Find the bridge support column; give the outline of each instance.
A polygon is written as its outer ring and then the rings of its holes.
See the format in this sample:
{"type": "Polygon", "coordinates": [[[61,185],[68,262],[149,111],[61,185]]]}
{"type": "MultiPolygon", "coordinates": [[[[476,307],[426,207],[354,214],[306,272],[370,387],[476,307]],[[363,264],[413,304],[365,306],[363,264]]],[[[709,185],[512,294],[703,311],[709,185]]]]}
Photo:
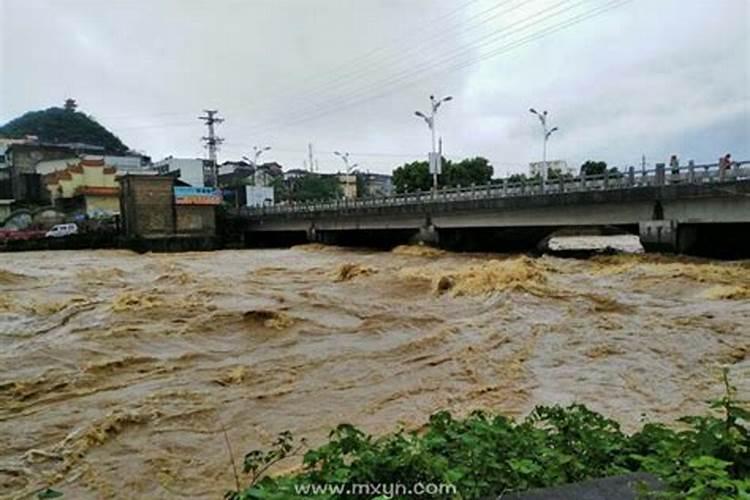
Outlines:
{"type": "Polygon", "coordinates": [[[689,253],[694,247],[697,241],[697,229],[692,226],[684,226],[673,220],[654,220],[639,222],[639,234],[641,243],[646,251],[664,251],[678,253],[689,253]]]}
{"type": "Polygon", "coordinates": [[[439,235],[437,229],[431,224],[426,224],[420,227],[418,232],[412,239],[414,243],[423,244],[433,246],[437,246],[439,243],[439,235]]]}

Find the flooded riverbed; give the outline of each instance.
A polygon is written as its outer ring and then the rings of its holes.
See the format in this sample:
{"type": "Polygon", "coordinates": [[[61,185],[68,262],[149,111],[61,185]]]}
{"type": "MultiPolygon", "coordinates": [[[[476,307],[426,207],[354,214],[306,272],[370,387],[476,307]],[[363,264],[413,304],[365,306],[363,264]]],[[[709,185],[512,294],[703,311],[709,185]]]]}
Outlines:
{"type": "Polygon", "coordinates": [[[375,433],[420,426],[431,413],[444,408],[461,415],[477,407],[510,415],[525,415],[535,404],[582,402],[634,429],[642,419],[668,421],[684,414],[705,412],[705,400],[721,395],[720,366],[727,365],[742,395],[750,394],[750,262],[724,263],[639,255],[607,256],[584,261],[542,257],[452,254],[423,248],[401,247],[391,252],[360,251],[310,245],[291,249],[140,255],[124,251],[44,252],[0,255],[0,496],[23,498],[50,484],[70,498],[218,498],[235,484],[222,429],[226,430],[239,461],[248,450],[269,445],[277,433],[288,429],[315,445],[338,423],[349,422],[375,433]]]}

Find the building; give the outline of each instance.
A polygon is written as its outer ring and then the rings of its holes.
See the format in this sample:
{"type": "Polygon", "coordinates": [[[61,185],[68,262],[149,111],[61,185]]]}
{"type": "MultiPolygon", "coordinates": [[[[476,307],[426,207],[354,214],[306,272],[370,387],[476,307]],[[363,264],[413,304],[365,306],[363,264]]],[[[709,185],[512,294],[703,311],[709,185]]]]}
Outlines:
{"type": "MultiPolygon", "coordinates": [[[[149,169],[149,165],[150,159],[146,156],[135,154],[122,156],[106,155],[80,155],[79,158],[86,160],[103,160],[106,165],[115,169],[117,176],[124,175],[130,173],[140,173],[157,175],[155,171],[149,169]]],[[[36,172],[43,176],[58,171],[65,170],[72,161],[69,157],[64,159],[59,159],[40,161],[36,166],[36,172]]]]}
{"type": "Polygon", "coordinates": [[[147,157],[137,154],[117,156],[105,156],[105,149],[100,146],[82,143],[44,143],[31,136],[24,139],[4,139],[0,141],[0,170],[4,171],[0,176],[0,197],[8,190],[12,198],[19,202],[34,204],[44,204],[49,203],[48,193],[44,185],[43,176],[50,173],[67,168],[67,161],[72,161],[92,155],[105,158],[108,166],[127,169],[143,168],[151,160],[147,157]]]}
{"type": "Polygon", "coordinates": [[[568,166],[566,161],[562,160],[548,160],[545,166],[545,162],[533,162],[529,163],[529,175],[532,177],[541,176],[546,179],[548,178],[550,173],[554,171],[558,174],[567,174],[574,175],[575,173],[573,169],[568,166]],[[546,171],[544,170],[546,165],[546,171]]]}
{"type": "Polygon", "coordinates": [[[120,213],[119,194],[119,186],[116,180],[116,168],[106,164],[103,158],[96,158],[67,160],[66,168],[59,170],[55,170],[43,176],[43,182],[48,193],[47,198],[58,208],[67,212],[81,212],[92,218],[109,217],[120,213]]]}
{"type": "Polygon", "coordinates": [[[303,169],[290,169],[283,173],[285,183],[308,175],[312,173],[307,170],[303,169]]]}
{"type": "Polygon", "coordinates": [[[337,178],[343,194],[344,198],[351,199],[357,198],[357,174],[338,174],[337,178]]]}
{"type": "Polygon", "coordinates": [[[391,196],[394,191],[393,187],[392,176],[384,174],[365,173],[367,174],[360,174],[362,178],[362,183],[364,190],[363,196],[378,197],[391,196]]]}
{"type": "Polygon", "coordinates": [[[153,170],[157,171],[159,175],[165,175],[170,174],[192,187],[205,187],[204,176],[204,168],[210,166],[210,161],[198,158],[177,158],[170,156],[154,163],[151,167],[153,170]]]}
{"type": "Polygon", "coordinates": [[[273,205],[275,202],[275,197],[274,188],[269,186],[245,186],[245,206],[254,207],[273,205]]]}
{"type": "Polygon", "coordinates": [[[254,186],[260,186],[267,187],[272,186],[275,180],[283,176],[283,167],[279,164],[275,162],[270,162],[256,166],[254,174],[254,186]]]}
{"type": "Polygon", "coordinates": [[[176,186],[176,178],[169,176],[125,175],[119,179],[120,186],[121,226],[125,240],[145,242],[145,249],[154,248],[177,249],[198,247],[203,248],[211,247],[216,234],[216,206],[222,202],[219,190],[212,188],[185,186],[176,186]]]}

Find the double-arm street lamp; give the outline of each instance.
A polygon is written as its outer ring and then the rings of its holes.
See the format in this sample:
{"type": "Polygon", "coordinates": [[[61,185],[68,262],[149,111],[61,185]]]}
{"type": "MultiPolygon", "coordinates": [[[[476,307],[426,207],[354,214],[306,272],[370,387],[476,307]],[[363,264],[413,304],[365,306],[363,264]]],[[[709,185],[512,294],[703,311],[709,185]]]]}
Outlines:
{"type": "Polygon", "coordinates": [[[547,143],[551,135],[556,131],[558,131],[558,127],[548,128],[547,118],[549,112],[545,110],[541,113],[530,107],[529,111],[538,117],[542,125],[544,134],[543,141],[542,179],[546,180],[548,175],[547,160],[547,143]]]}
{"type": "Polygon", "coordinates": [[[346,192],[343,194],[347,197],[350,196],[357,197],[356,190],[354,195],[351,194],[350,187],[350,178],[352,173],[356,173],[356,168],[358,165],[358,163],[350,164],[349,161],[350,154],[348,152],[342,153],[338,151],[334,151],[335,155],[341,158],[345,165],[345,178],[346,192]]]}
{"type": "Polygon", "coordinates": [[[437,100],[434,95],[430,95],[431,110],[429,116],[419,111],[415,111],[415,115],[423,119],[427,124],[431,132],[432,148],[430,158],[430,165],[433,176],[433,189],[437,192],[438,184],[438,172],[441,159],[438,156],[436,140],[435,123],[435,117],[438,110],[442,103],[447,102],[453,99],[452,96],[447,96],[437,100]]]}
{"type": "Polygon", "coordinates": [[[334,151],[334,154],[342,159],[345,165],[345,171],[347,175],[354,169],[358,166],[358,163],[352,164],[349,163],[349,158],[350,154],[348,152],[342,153],[338,151],[334,151]]]}
{"type": "Polygon", "coordinates": [[[253,146],[253,160],[246,156],[243,156],[243,158],[250,163],[255,167],[257,167],[259,157],[261,156],[263,152],[270,150],[272,148],[269,146],[260,147],[256,146],[253,146]]]}

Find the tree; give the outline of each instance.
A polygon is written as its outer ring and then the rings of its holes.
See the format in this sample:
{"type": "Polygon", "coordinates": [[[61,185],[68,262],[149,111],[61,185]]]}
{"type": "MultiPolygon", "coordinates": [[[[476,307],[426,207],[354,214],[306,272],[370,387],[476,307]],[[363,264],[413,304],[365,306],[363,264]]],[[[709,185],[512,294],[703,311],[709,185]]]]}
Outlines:
{"type": "MultiPolygon", "coordinates": [[[[440,177],[440,185],[451,187],[489,184],[493,174],[493,168],[487,159],[479,157],[465,159],[455,163],[443,158],[442,163],[442,173],[440,177]]],[[[433,183],[432,175],[429,171],[429,164],[425,161],[418,161],[402,165],[393,171],[393,183],[397,193],[421,191],[431,190],[433,183]]]]}
{"type": "Polygon", "coordinates": [[[589,160],[581,165],[580,172],[586,176],[590,176],[603,175],[607,168],[607,163],[602,161],[595,161],[589,160]]]}
{"type": "Polygon", "coordinates": [[[108,154],[125,154],[129,149],[121,140],[91,117],[68,107],[66,102],[67,109],[56,107],[41,111],[28,112],[0,127],[0,136],[11,138],[23,138],[28,135],[38,136],[42,142],[57,143],[72,143],[79,142],[103,147],[108,154]]]}
{"type": "Polygon", "coordinates": [[[564,180],[571,180],[575,177],[568,172],[563,173],[560,169],[555,168],[548,171],[547,179],[550,181],[557,181],[561,178],[564,180]]]}
{"type": "Polygon", "coordinates": [[[341,197],[343,193],[336,175],[322,175],[310,173],[292,180],[288,188],[288,199],[295,202],[314,201],[327,201],[337,199],[341,197]]]}
{"type": "Polygon", "coordinates": [[[430,189],[432,185],[432,178],[429,172],[429,164],[425,161],[414,161],[416,162],[407,163],[397,168],[393,172],[393,183],[396,193],[402,193],[420,191],[426,191],[430,189]]]}
{"type": "Polygon", "coordinates": [[[449,186],[459,186],[482,185],[490,183],[493,173],[493,168],[487,159],[482,157],[466,158],[457,163],[449,163],[444,167],[443,184],[449,186]]]}

